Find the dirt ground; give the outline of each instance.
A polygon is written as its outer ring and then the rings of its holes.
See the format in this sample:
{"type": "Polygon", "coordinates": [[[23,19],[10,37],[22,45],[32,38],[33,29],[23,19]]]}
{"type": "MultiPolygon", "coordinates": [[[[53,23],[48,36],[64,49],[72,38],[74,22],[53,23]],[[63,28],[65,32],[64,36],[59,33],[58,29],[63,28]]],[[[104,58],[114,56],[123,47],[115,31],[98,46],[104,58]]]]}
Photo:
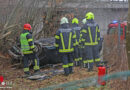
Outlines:
{"type": "MultiPolygon", "coordinates": [[[[0,74],[4,77],[5,81],[12,81],[13,83],[12,89],[15,90],[32,90],[45,87],[48,86],[56,84],[59,84],[75,80],[85,79],[84,78],[93,76],[97,75],[97,69],[95,68],[93,72],[87,72],[87,69],[83,68],[77,67],[74,68],[74,73],[68,76],[60,75],[55,76],[52,78],[40,81],[36,80],[35,81],[31,80],[28,80],[24,78],[19,78],[24,75],[23,70],[24,69],[17,69],[11,68],[11,63],[10,65],[9,60],[0,58],[0,74]]],[[[42,68],[41,71],[43,71],[42,68]]]]}
{"type": "MultiPolygon", "coordinates": [[[[78,80],[85,79],[90,77],[97,76],[98,73],[96,72],[98,71],[96,67],[94,67],[94,71],[92,72],[87,72],[87,70],[86,68],[74,67],[74,73],[66,77],[67,76],[62,75],[58,75],[53,77],[49,79],[43,80],[28,80],[24,78],[22,78],[20,77],[24,75],[23,70],[22,68],[18,69],[19,68],[12,68],[11,66],[10,59],[6,56],[8,58],[6,58],[1,55],[0,54],[1,59],[0,57],[0,76],[2,75],[4,77],[4,81],[7,82],[12,82],[12,89],[9,90],[39,90],[37,89],[42,88],[53,85],[60,84],[67,82],[78,80]]],[[[123,44],[121,44],[121,49],[120,58],[118,54],[117,56],[117,53],[116,49],[115,51],[113,50],[111,54],[107,55],[109,57],[105,57],[108,58],[108,66],[112,66],[109,68],[108,69],[108,74],[112,73],[117,72],[128,70],[128,64],[127,60],[125,46],[123,41],[123,44]]],[[[92,87],[79,89],[80,90],[130,90],[130,80],[129,78],[126,80],[119,79],[117,80],[113,80],[107,81],[107,85],[103,87],[99,87],[93,86],[92,87]]],[[[44,68],[40,70],[42,71],[46,70],[44,68]]]]}
{"type": "MultiPolygon", "coordinates": [[[[0,75],[2,75],[3,76],[5,80],[3,81],[7,82],[11,82],[13,83],[12,87],[13,88],[9,90],[38,90],[36,89],[47,87],[47,86],[59,84],[72,81],[77,80],[79,80],[95,76],[97,76],[97,68],[95,67],[93,72],[87,72],[87,69],[83,68],[77,67],[74,68],[74,73],[70,75],[67,77],[63,75],[59,75],[55,76],[52,78],[40,81],[38,80],[28,80],[24,78],[22,78],[20,77],[24,75],[23,70],[24,69],[19,69],[11,68],[11,64],[10,64],[8,59],[4,59],[0,58],[0,75]]],[[[130,90],[128,89],[113,89],[116,87],[112,85],[118,82],[119,82],[118,85],[121,85],[121,80],[117,81],[108,81],[106,86],[104,87],[94,87],[96,86],[92,87],[83,89],[83,88],[78,90],[130,90]]],[[[122,83],[127,84],[127,81],[122,81],[122,83]]],[[[41,69],[42,72],[45,69],[41,69]]]]}

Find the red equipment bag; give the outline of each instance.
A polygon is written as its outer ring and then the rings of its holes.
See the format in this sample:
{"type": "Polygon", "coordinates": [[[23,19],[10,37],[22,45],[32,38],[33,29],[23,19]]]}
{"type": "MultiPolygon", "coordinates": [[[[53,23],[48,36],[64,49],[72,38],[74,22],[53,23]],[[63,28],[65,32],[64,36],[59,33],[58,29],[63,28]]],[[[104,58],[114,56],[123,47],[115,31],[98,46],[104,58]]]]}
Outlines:
{"type": "Polygon", "coordinates": [[[102,66],[98,67],[98,84],[100,85],[104,85],[102,86],[106,85],[106,82],[102,80],[102,76],[103,78],[106,74],[106,67],[105,66],[102,66]]]}

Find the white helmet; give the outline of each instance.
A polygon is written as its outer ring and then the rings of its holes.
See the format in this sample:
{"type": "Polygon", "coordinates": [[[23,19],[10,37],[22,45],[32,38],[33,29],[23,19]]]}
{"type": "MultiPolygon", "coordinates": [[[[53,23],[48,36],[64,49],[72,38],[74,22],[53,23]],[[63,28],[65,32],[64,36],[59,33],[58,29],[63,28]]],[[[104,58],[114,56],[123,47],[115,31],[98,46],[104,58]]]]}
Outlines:
{"type": "Polygon", "coordinates": [[[61,24],[69,23],[67,18],[66,17],[62,17],[60,23],[61,24]]]}
{"type": "Polygon", "coordinates": [[[82,21],[82,22],[84,25],[87,21],[85,17],[82,21]]]}

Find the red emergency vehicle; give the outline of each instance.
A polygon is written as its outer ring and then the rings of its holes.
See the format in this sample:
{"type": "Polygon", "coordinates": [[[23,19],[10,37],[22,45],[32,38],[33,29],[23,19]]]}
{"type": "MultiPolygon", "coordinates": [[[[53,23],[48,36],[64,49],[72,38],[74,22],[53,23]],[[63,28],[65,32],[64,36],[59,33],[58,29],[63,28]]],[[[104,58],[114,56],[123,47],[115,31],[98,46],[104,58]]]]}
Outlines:
{"type": "MultiPolygon", "coordinates": [[[[127,21],[124,21],[120,23],[120,29],[121,27],[120,35],[120,39],[123,40],[126,38],[126,34],[127,26],[127,21]]],[[[108,35],[111,34],[115,33],[116,29],[117,31],[119,27],[118,26],[118,21],[114,21],[108,25],[108,29],[107,33],[108,35]]]]}

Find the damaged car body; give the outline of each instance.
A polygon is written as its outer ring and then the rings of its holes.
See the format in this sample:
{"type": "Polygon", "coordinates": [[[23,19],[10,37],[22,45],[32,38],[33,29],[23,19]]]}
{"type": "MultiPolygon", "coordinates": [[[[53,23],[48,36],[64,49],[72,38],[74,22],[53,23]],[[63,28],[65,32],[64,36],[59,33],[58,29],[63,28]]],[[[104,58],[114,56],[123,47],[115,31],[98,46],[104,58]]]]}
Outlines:
{"type": "MultiPolygon", "coordinates": [[[[40,66],[43,66],[49,64],[53,64],[51,65],[61,63],[62,59],[61,61],[61,58],[54,45],[55,41],[56,40],[52,37],[50,38],[43,38],[35,41],[34,43],[36,47],[36,54],[38,55],[40,62],[40,66]]],[[[19,63],[23,62],[22,61],[22,55],[20,49],[20,43],[15,44],[17,45],[12,46],[10,50],[9,51],[9,55],[11,56],[12,60],[12,62],[19,63]]],[[[102,49],[102,46],[103,38],[101,38],[99,44],[99,53],[102,49]]]]}

